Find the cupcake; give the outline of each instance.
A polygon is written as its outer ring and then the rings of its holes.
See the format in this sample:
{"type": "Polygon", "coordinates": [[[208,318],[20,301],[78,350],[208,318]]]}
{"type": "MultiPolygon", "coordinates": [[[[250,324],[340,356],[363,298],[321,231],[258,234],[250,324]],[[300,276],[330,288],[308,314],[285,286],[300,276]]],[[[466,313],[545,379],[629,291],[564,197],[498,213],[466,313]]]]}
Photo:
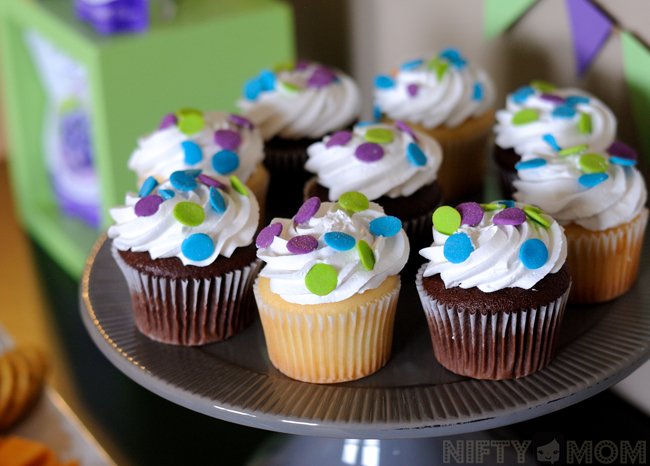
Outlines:
{"type": "Polygon", "coordinates": [[[125,206],[110,209],[110,213],[116,223],[108,229],[108,235],[112,240],[112,254],[124,275],[131,294],[136,326],[145,335],[160,342],[179,345],[200,345],[226,339],[244,329],[252,320],[255,314],[252,285],[262,264],[256,257],[256,249],[252,242],[259,222],[259,208],[255,198],[236,177],[216,179],[199,174],[199,169],[173,172],[169,180],[159,185],[153,177],[147,178],[138,194],[128,192],[125,206]]]}
{"type": "Polygon", "coordinates": [[[409,241],[397,218],[385,215],[380,205],[368,201],[361,193],[350,192],[342,195],[337,203],[327,202],[321,203],[318,198],[308,199],[292,219],[274,219],[257,237],[258,255],[266,264],[255,285],[255,294],[271,363],[285,375],[301,381],[317,383],[333,383],[354,380],[371,374],[384,366],[390,357],[394,318],[401,282],[398,274],[405,264],[409,254],[409,241]]]}
{"type": "Polygon", "coordinates": [[[157,130],[139,139],[138,146],[132,154],[128,162],[128,167],[137,173],[138,187],[151,175],[159,182],[167,181],[173,172],[192,169],[201,169],[204,176],[235,176],[246,184],[254,193],[263,213],[269,184],[269,175],[262,163],[264,159],[263,142],[258,129],[248,120],[239,116],[222,112],[202,112],[191,109],[184,109],[175,114],[168,114],[162,120],[157,130]]]}
{"type": "Polygon", "coordinates": [[[394,76],[380,75],[376,77],[374,94],[376,117],[406,122],[414,129],[427,133],[441,144],[444,157],[438,176],[445,199],[453,199],[477,192],[482,185],[489,140],[494,119],[493,105],[495,92],[493,83],[485,71],[467,63],[456,49],[447,49],[431,59],[415,59],[402,64],[394,76]]]}
{"type": "Polygon", "coordinates": [[[435,356],[444,367],[458,374],[481,379],[503,379],[523,377],[541,369],[551,361],[554,355],[571,281],[566,261],[567,247],[562,227],[550,217],[533,207],[511,201],[501,201],[490,204],[462,203],[455,208],[444,206],[434,213],[433,244],[419,253],[431,262],[422,266],[417,275],[416,285],[429,325],[435,356]]]}
{"type": "Polygon", "coordinates": [[[584,145],[589,145],[591,150],[598,151],[606,150],[615,139],[617,128],[617,120],[613,113],[604,103],[585,91],[572,88],[558,89],[551,84],[541,81],[534,81],[528,86],[522,87],[506,97],[506,108],[496,112],[497,123],[494,128],[496,136],[493,154],[498,170],[504,197],[511,198],[513,191],[512,182],[516,179],[517,173],[515,166],[523,154],[533,152],[552,152],[559,147],[566,148],[584,145]]]}
{"type": "Polygon", "coordinates": [[[245,84],[243,97],[237,103],[243,115],[258,126],[265,142],[266,164],[274,178],[271,195],[281,205],[297,201],[291,212],[300,205],[301,190],[309,175],[302,169],[307,158],[307,147],[335,130],[347,128],[357,120],[361,110],[361,93],[354,80],[341,71],[317,63],[299,62],[294,66],[279,67],[275,71],[265,70],[245,84]]]}
{"type": "Polygon", "coordinates": [[[305,170],[317,174],[305,186],[305,199],[317,197],[322,201],[335,201],[347,191],[360,192],[383,207],[387,215],[399,218],[414,248],[431,242],[429,222],[434,210],[443,203],[437,174],[442,158],[441,146],[426,134],[412,131],[407,125],[399,122],[395,124],[357,124],[351,132],[339,131],[310,146],[308,150],[309,159],[305,165],[305,170]]]}
{"type": "Polygon", "coordinates": [[[606,151],[593,151],[586,146],[566,148],[552,155],[545,153],[532,153],[524,155],[517,165],[518,180],[513,181],[516,190],[514,197],[519,201],[536,206],[551,215],[565,228],[568,244],[568,261],[571,268],[573,280],[570,302],[579,303],[594,303],[608,301],[621,295],[630,289],[636,279],[645,227],[649,211],[645,207],[647,192],[643,177],[635,167],[637,155],[631,148],[619,142],[614,142],[606,151]]]}

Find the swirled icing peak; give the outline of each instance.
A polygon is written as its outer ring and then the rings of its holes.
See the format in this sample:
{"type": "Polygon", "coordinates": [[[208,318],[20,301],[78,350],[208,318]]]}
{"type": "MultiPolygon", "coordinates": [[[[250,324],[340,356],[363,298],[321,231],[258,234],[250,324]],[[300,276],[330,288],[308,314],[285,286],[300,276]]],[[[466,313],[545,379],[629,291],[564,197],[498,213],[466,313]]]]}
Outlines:
{"type": "Polygon", "coordinates": [[[256,123],[259,127],[265,141],[277,136],[287,139],[320,138],[330,132],[346,127],[359,117],[361,109],[361,100],[359,88],[349,76],[340,71],[317,63],[299,62],[295,65],[278,66],[274,71],[264,70],[257,76],[246,82],[244,89],[244,97],[237,102],[245,117],[256,123]]]}
{"type": "Polygon", "coordinates": [[[307,200],[293,219],[274,219],[257,237],[258,257],[267,263],[260,275],[270,279],[271,291],[279,295],[286,301],[299,304],[318,304],[342,301],[354,295],[379,286],[389,276],[397,274],[405,266],[409,253],[409,242],[398,218],[385,215],[381,206],[371,202],[360,193],[350,192],[344,194],[339,201],[320,203],[317,197],[307,200]]]}
{"type": "Polygon", "coordinates": [[[433,216],[433,244],[419,253],[429,261],[423,276],[439,274],[447,288],[455,287],[466,288],[478,287],[483,293],[514,287],[529,289],[548,274],[557,272],[565,262],[567,254],[566,241],[562,227],[549,216],[537,208],[511,201],[497,201],[490,204],[462,203],[455,208],[444,206],[437,209],[433,216]]]}
{"type": "Polygon", "coordinates": [[[229,258],[236,248],[250,245],[259,222],[259,206],[253,194],[246,191],[236,177],[218,179],[202,175],[199,170],[175,171],[167,182],[160,184],[152,177],[146,180],[138,194],[128,193],[126,197],[126,205],[110,209],[110,214],[116,223],[108,229],[108,235],[119,250],[131,250],[135,252],[149,252],[152,259],[171,257],[178,257],[184,265],[206,266],[212,264],[219,254],[229,258]]]}
{"type": "Polygon", "coordinates": [[[392,119],[418,123],[429,129],[443,125],[451,128],[459,125],[469,118],[480,116],[493,106],[495,95],[494,84],[486,72],[468,63],[457,50],[449,48],[430,59],[417,59],[406,62],[395,72],[394,76],[378,75],[375,80],[374,98],[377,112],[385,114],[392,119]]]}
{"type": "Polygon", "coordinates": [[[357,124],[352,131],[339,131],[310,146],[308,150],[309,159],[305,165],[306,170],[317,174],[319,184],[329,189],[329,198],[333,201],[337,199],[344,193],[351,190],[361,192],[369,199],[374,200],[385,195],[390,197],[409,196],[422,187],[433,182],[436,178],[437,172],[442,160],[442,149],[436,141],[427,135],[420,132],[416,133],[403,123],[398,121],[394,124],[357,124]]]}
{"type": "Polygon", "coordinates": [[[497,146],[506,149],[513,148],[517,154],[522,155],[528,152],[553,150],[558,147],[570,147],[587,144],[595,151],[606,150],[615,139],[617,128],[617,120],[613,113],[604,103],[585,91],[573,88],[558,89],[551,84],[535,80],[530,85],[519,88],[506,98],[506,108],[496,112],[497,124],[494,128],[497,146]]]}

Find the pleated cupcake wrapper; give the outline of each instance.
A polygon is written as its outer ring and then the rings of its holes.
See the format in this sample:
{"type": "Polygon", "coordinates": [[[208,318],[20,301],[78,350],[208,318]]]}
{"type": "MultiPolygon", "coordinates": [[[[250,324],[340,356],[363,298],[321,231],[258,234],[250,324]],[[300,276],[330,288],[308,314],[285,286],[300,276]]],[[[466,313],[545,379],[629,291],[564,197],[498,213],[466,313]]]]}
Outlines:
{"type": "Polygon", "coordinates": [[[261,298],[256,280],[254,291],[265,335],[270,360],[279,371],[291,378],[312,383],[334,383],[355,380],[372,374],[386,364],[391,353],[394,320],[401,282],[387,294],[372,302],[335,315],[329,315],[325,312],[309,314],[305,313],[293,313],[267,305],[261,298]]]}
{"type": "Polygon", "coordinates": [[[622,295],[632,287],[637,276],[644,234],[648,219],[648,209],[644,208],[642,212],[629,223],[605,231],[576,233],[570,228],[566,229],[568,255],[567,259],[571,272],[573,284],[569,300],[573,303],[595,303],[608,301],[622,295]]]}
{"type": "Polygon", "coordinates": [[[251,289],[262,263],[259,259],[244,267],[207,279],[171,279],[144,274],[128,265],[121,257],[115,246],[112,246],[112,254],[125,277],[130,290],[133,305],[136,326],[140,331],[151,339],[165,343],[187,346],[201,345],[224,340],[240,332],[251,323],[255,315],[254,297],[251,289]]]}
{"type": "Polygon", "coordinates": [[[542,369],[553,359],[570,288],[560,297],[544,306],[519,310],[517,312],[475,313],[447,306],[427,294],[422,285],[422,275],[426,268],[426,263],[417,273],[416,286],[427,318],[435,355],[440,364],[454,373],[480,379],[506,379],[522,377],[542,369]]]}

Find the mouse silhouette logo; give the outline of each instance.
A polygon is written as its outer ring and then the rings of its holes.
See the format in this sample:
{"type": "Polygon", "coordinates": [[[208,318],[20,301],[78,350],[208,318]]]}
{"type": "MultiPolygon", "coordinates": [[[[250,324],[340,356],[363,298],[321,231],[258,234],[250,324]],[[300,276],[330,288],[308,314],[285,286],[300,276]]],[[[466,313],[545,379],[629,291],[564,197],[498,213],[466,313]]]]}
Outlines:
{"type": "Polygon", "coordinates": [[[540,465],[559,466],[564,464],[565,452],[564,453],[565,443],[562,434],[555,432],[548,433],[542,432],[534,435],[533,442],[535,448],[534,453],[536,463],[540,465]]]}

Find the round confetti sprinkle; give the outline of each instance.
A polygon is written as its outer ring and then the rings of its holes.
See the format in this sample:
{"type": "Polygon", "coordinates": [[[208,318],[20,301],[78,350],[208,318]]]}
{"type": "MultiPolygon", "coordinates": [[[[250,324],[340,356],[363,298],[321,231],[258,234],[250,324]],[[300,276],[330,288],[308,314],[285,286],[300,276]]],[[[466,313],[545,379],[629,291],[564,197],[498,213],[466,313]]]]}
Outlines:
{"type": "Polygon", "coordinates": [[[200,162],[203,157],[201,148],[197,144],[192,141],[185,141],[181,143],[181,145],[184,152],[184,159],[186,164],[190,165],[194,165],[200,162]]]}
{"type": "Polygon", "coordinates": [[[305,285],[310,292],[318,296],[325,296],[332,292],[337,287],[337,271],[330,265],[322,263],[318,263],[313,266],[305,276],[305,285]]]}
{"type": "Polygon", "coordinates": [[[471,240],[467,234],[461,232],[459,233],[455,233],[447,238],[443,247],[443,256],[450,262],[456,264],[461,263],[468,259],[471,254],[474,250],[471,240]]]}
{"type": "Polygon", "coordinates": [[[527,99],[529,97],[535,93],[533,88],[529,86],[525,86],[518,89],[511,95],[512,100],[516,103],[524,103],[527,99]]]}
{"type": "Polygon", "coordinates": [[[522,109],[515,114],[512,119],[512,124],[518,126],[527,124],[538,120],[538,114],[536,110],[530,109],[522,109]]]}
{"type": "Polygon", "coordinates": [[[158,210],[160,205],[163,201],[162,197],[158,195],[148,195],[138,200],[134,207],[134,213],[139,217],[146,217],[154,215],[158,210]]]}
{"type": "Polygon", "coordinates": [[[590,115],[582,112],[580,118],[578,122],[578,129],[581,134],[587,135],[592,133],[592,119],[590,115]]]}
{"type": "Polygon", "coordinates": [[[229,116],[229,120],[233,123],[241,127],[247,128],[250,129],[254,127],[254,125],[251,121],[246,118],[239,115],[234,114],[230,114],[229,116]]]}
{"type": "Polygon", "coordinates": [[[632,166],[636,165],[637,162],[635,160],[625,159],[613,156],[611,156],[609,161],[618,165],[625,166],[632,166]]]}
{"type": "Polygon", "coordinates": [[[375,122],[379,122],[381,119],[382,114],[381,109],[379,106],[375,105],[373,108],[373,119],[375,122]]]}
{"type": "Polygon", "coordinates": [[[446,235],[452,235],[461,225],[461,215],[455,208],[448,206],[441,206],[434,211],[432,218],[433,224],[437,231],[446,235]]]}
{"type": "Polygon", "coordinates": [[[550,134],[544,134],[542,138],[545,142],[551,146],[554,150],[559,151],[561,150],[554,137],[550,134]]]}
{"type": "Polygon", "coordinates": [[[348,131],[338,131],[331,135],[329,139],[325,145],[328,148],[335,146],[342,146],[348,143],[352,138],[352,134],[348,131]]]}
{"type": "Polygon", "coordinates": [[[582,155],[579,160],[579,164],[582,170],[588,173],[602,173],[606,171],[609,165],[606,159],[600,155],[592,153],[588,153],[582,155]]]}
{"type": "Polygon", "coordinates": [[[484,92],[482,83],[478,82],[474,84],[472,100],[477,101],[481,101],[483,98],[483,94],[484,92]]]}
{"type": "Polygon", "coordinates": [[[413,165],[418,166],[423,166],[427,164],[427,159],[425,155],[418,145],[414,143],[409,143],[407,147],[406,154],[408,159],[413,165]]]}
{"type": "Polygon", "coordinates": [[[351,249],[356,245],[356,240],[351,235],[341,232],[332,231],[334,232],[327,232],[323,237],[326,245],[338,251],[346,251],[351,249]]]}
{"type": "Polygon", "coordinates": [[[366,241],[362,240],[357,242],[357,249],[361,262],[364,268],[369,271],[373,270],[376,260],[373,252],[371,248],[366,241]]]}
{"type": "MultiPolygon", "coordinates": [[[[295,69],[296,65],[294,61],[291,60],[278,63],[272,68],[274,72],[278,73],[284,71],[291,71],[295,69]]],[[[304,66],[304,62],[301,61],[301,66],[304,66]]]]}
{"type": "Polygon", "coordinates": [[[479,204],[483,209],[483,210],[487,212],[492,211],[498,210],[504,208],[504,206],[500,204],[479,204]]]}
{"type": "Polygon", "coordinates": [[[295,65],[295,70],[300,71],[306,70],[310,65],[310,62],[309,62],[305,60],[299,60],[295,65]]]}
{"type": "Polygon", "coordinates": [[[561,97],[553,94],[542,94],[539,99],[558,105],[563,105],[565,104],[565,100],[561,97]]]}
{"type": "Polygon", "coordinates": [[[534,207],[530,206],[524,206],[522,210],[524,211],[528,218],[529,218],[536,222],[545,227],[550,227],[551,223],[541,215],[545,213],[544,212],[534,207]]]}
{"type": "Polygon", "coordinates": [[[534,88],[540,91],[540,92],[547,93],[554,91],[557,87],[553,84],[542,80],[533,80],[530,85],[534,88]]]}
{"type": "Polygon", "coordinates": [[[210,187],[209,194],[210,198],[210,202],[212,206],[217,213],[222,214],[226,211],[226,206],[225,201],[222,194],[214,187],[210,187]]]}
{"type": "Polygon", "coordinates": [[[215,132],[214,137],[214,142],[222,148],[228,150],[235,150],[241,145],[242,139],[239,133],[235,131],[226,129],[220,129],[215,132]]]}
{"type": "Polygon", "coordinates": [[[175,126],[177,123],[177,119],[175,114],[168,114],[163,117],[158,127],[159,130],[162,130],[172,126],[175,126]]]}
{"type": "Polygon", "coordinates": [[[413,131],[408,125],[403,122],[399,120],[395,120],[394,123],[397,128],[404,132],[408,134],[416,141],[417,141],[417,137],[413,131]]]}
{"type": "Polygon", "coordinates": [[[258,76],[258,80],[260,85],[260,91],[272,91],[275,87],[275,76],[273,72],[269,70],[262,70],[258,76]]]}
{"type": "Polygon", "coordinates": [[[373,121],[360,121],[354,126],[359,127],[363,127],[373,125],[377,123],[373,121]]]}
{"type": "Polygon", "coordinates": [[[215,154],[212,158],[212,165],[215,171],[221,175],[225,175],[233,172],[239,168],[240,163],[238,155],[234,152],[230,150],[221,150],[215,154]]]}
{"type": "Polygon", "coordinates": [[[417,68],[423,64],[425,62],[421,59],[416,59],[407,62],[401,65],[400,69],[404,71],[408,71],[417,68]]]}
{"type": "Polygon", "coordinates": [[[367,163],[374,162],[380,160],[384,156],[384,152],[383,148],[379,145],[375,143],[367,142],[368,143],[363,143],[358,146],[355,151],[355,157],[359,160],[367,163]]]}
{"type": "Polygon", "coordinates": [[[416,97],[418,93],[419,89],[419,85],[415,84],[411,84],[407,86],[407,92],[410,97],[416,97]]]}
{"type": "Polygon", "coordinates": [[[523,161],[519,162],[515,164],[515,169],[518,170],[532,169],[541,167],[547,164],[546,160],[542,158],[536,158],[531,160],[523,161]]]}
{"type": "Polygon", "coordinates": [[[295,94],[301,90],[298,86],[292,83],[285,81],[280,81],[279,84],[279,89],[284,91],[290,94],[295,94]]]}
{"type": "Polygon", "coordinates": [[[173,210],[173,215],[175,219],[185,226],[194,227],[201,225],[205,219],[205,212],[201,206],[192,202],[183,201],[176,204],[173,210]]]}
{"type": "Polygon", "coordinates": [[[441,62],[437,65],[436,74],[437,80],[440,81],[442,80],[445,74],[449,67],[449,64],[445,62],[441,62]]]}
{"type": "Polygon", "coordinates": [[[236,176],[232,175],[230,178],[231,185],[234,190],[240,194],[244,196],[249,197],[249,194],[247,189],[243,183],[236,176]]]}
{"type": "Polygon", "coordinates": [[[396,235],[401,230],[402,226],[401,220],[393,216],[386,216],[384,217],[380,217],[372,220],[369,225],[369,229],[372,234],[376,236],[390,237],[396,235]]]}
{"type": "Polygon", "coordinates": [[[389,143],[393,141],[394,137],[393,133],[389,129],[381,128],[372,128],[365,132],[364,138],[365,138],[367,142],[380,144],[389,143]]]}
{"type": "Polygon", "coordinates": [[[391,88],[395,86],[395,82],[394,81],[391,77],[384,75],[377,75],[374,82],[375,87],[382,89],[387,89],[391,88]]]}
{"type": "Polygon", "coordinates": [[[514,226],[522,224],[526,222],[526,216],[525,212],[521,209],[516,207],[509,207],[498,213],[494,216],[492,220],[495,225],[509,225],[514,226]]]}
{"type": "Polygon", "coordinates": [[[198,180],[207,185],[210,186],[221,189],[225,189],[226,185],[217,180],[216,179],[206,175],[200,174],[198,176],[198,180]]]}
{"type": "Polygon", "coordinates": [[[246,82],[244,86],[243,92],[246,99],[251,100],[256,100],[262,90],[262,86],[260,82],[257,78],[253,78],[246,82]]]}
{"type": "Polygon", "coordinates": [[[484,214],[484,210],[479,203],[471,202],[466,202],[461,204],[457,205],[455,209],[460,213],[461,219],[461,225],[467,225],[472,226],[476,225],[482,221],[484,214]]]}
{"type": "Polygon", "coordinates": [[[272,243],[275,237],[278,237],[281,233],[283,228],[281,223],[278,222],[271,224],[261,230],[256,239],[256,245],[260,248],[264,248],[269,247],[272,243]]]}
{"type": "Polygon", "coordinates": [[[457,62],[463,60],[461,55],[459,51],[457,49],[453,48],[447,48],[440,53],[440,57],[448,60],[451,62],[457,62]]]}
{"type": "Polygon", "coordinates": [[[579,184],[588,188],[593,187],[608,179],[609,176],[605,173],[591,173],[593,174],[588,174],[580,176],[578,179],[579,184]]]}
{"type": "Polygon", "coordinates": [[[317,197],[312,197],[304,202],[302,206],[299,209],[294,218],[294,221],[299,224],[304,223],[310,220],[318,211],[321,205],[321,200],[317,197]]]}
{"type": "Polygon", "coordinates": [[[548,261],[548,249],[544,243],[540,239],[535,238],[527,240],[523,243],[520,249],[519,256],[522,263],[527,269],[537,269],[543,266],[548,261]]]}
{"type": "Polygon", "coordinates": [[[286,246],[288,251],[293,254],[300,255],[309,253],[317,249],[318,245],[318,240],[312,236],[308,235],[302,235],[291,238],[288,242],[286,246]]]}
{"type": "Polygon", "coordinates": [[[197,187],[197,183],[195,177],[191,176],[185,171],[176,171],[171,174],[169,180],[173,187],[181,191],[191,191],[197,187]]]}
{"type": "Polygon", "coordinates": [[[186,169],[188,170],[184,170],[184,171],[188,176],[196,178],[197,177],[202,173],[202,169],[186,169]]]}
{"type": "Polygon", "coordinates": [[[583,152],[588,149],[588,145],[578,145],[580,146],[576,146],[560,150],[558,154],[563,157],[566,156],[578,154],[583,152]]]}
{"type": "Polygon", "coordinates": [[[142,198],[150,194],[155,187],[158,186],[158,182],[153,176],[149,176],[144,182],[141,187],[138,197],[142,198]]]}
{"type": "Polygon", "coordinates": [[[160,189],[158,192],[158,193],[163,199],[164,200],[168,200],[173,198],[174,196],[175,198],[175,193],[171,190],[164,189],[160,189]]]}
{"type": "Polygon", "coordinates": [[[568,105],[563,105],[555,108],[551,113],[552,117],[557,118],[572,118],[577,114],[576,110],[572,107],[568,105]]]}
{"type": "Polygon", "coordinates": [[[341,207],[347,210],[354,212],[361,212],[369,208],[369,201],[367,197],[361,193],[352,191],[344,193],[340,198],[338,202],[341,207]]]}
{"type": "Polygon", "coordinates": [[[585,104],[589,103],[589,98],[582,96],[568,96],[565,100],[567,105],[575,106],[579,104],[585,104]]]}
{"type": "Polygon", "coordinates": [[[610,156],[615,157],[620,159],[624,159],[636,162],[638,158],[636,151],[629,146],[619,141],[616,141],[611,144],[607,150],[607,152],[610,156]]]}
{"type": "Polygon", "coordinates": [[[188,135],[194,134],[202,130],[204,126],[204,120],[203,115],[200,111],[193,109],[182,109],[177,113],[178,123],[178,127],[180,131],[188,135]]]}
{"type": "Polygon", "coordinates": [[[313,88],[322,88],[327,86],[333,83],[336,77],[334,72],[327,68],[322,67],[315,69],[312,75],[308,78],[307,82],[307,86],[313,88]]]}
{"type": "Polygon", "coordinates": [[[182,242],[181,247],[181,251],[187,259],[198,262],[208,259],[214,253],[214,242],[209,236],[203,233],[197,233],[191,235],[182,242]]]}
{"type": "Polygon", "coordinates": [[[498,204],[503,206],[507,208],[511,208],[515,206],[515,205],[514,201],[510,200],[506,200],[502,201],[498,201],[498,204]]]}

